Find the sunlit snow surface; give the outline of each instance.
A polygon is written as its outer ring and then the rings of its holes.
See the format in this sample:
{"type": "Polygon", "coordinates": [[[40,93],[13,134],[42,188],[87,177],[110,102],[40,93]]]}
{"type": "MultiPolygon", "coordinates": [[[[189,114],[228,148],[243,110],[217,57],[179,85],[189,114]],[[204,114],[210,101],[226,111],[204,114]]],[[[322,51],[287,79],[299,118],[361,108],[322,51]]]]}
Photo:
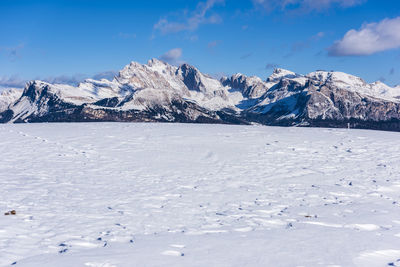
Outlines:
{"type": "Polygon", "coordinates": [[[211,125],[93,123],[89,124],[32,124],[0,125],[0,266],[9,266],[16,261],[15,266],[302,266],[400,266],[400,133],[354,130],[211,125]],[[2,215],[9,210],[16,210],[16,215],[2,215]]]}

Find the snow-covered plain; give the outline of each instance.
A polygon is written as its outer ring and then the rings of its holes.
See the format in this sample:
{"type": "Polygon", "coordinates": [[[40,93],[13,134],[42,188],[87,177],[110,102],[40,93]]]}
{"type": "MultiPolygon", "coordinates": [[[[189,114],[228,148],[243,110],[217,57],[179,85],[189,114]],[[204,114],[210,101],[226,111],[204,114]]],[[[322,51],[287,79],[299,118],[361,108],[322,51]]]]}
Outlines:
{"type": "Polygon", "coordinates": [[[76,123],[72,124],[0,124],[0,266],[156,266],[400,266],[400,133],[356,130],[181,124],[76,123]],[[9,210],[16,210],[16,215],[2,215],[9,210]]]}

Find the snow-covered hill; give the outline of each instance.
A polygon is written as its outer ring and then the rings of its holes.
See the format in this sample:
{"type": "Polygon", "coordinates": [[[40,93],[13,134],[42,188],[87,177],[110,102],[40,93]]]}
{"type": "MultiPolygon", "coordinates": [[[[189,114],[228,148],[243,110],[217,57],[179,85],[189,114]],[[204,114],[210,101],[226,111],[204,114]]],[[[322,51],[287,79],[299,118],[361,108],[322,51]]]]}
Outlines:
{"type": "Polygon", "coordinates": [[[42,267],[55,266],[246,266],[400,266],[400,152],[399,133],[357,130],[218,125],[121,123],[73,123],[69,124],[0,124],[0,219],[0,266],[42,267]],[[17,215],[2,215],[14,209],[17,215]]]}
{"type": "Polygon", "coordinates": [[[187,64],[173,66],[153,58],[146,64],[132,62],[121,70],[112,81],[87,79],[76,87],[62,84],[51,84],[40,81],[32,81],[27,84],[20,99],[7,98],[9,102],[1,104],[0,115],[0,122],[51,122],[74,121],[143,121],[188,122],[242,124],[259,123],[269,125],[285,125],[346,127],[379,129],[392,130],[400,130],[400,87],[392,88],[380,82],[369,84],[358,77],[339,72],[316,71],[307,75],[302,75],[283,69],[275,69],[271,76],[264,80],[256,76],[249,77],[239,73],[219,80],[202,73],[196,68],[187,64]]]}

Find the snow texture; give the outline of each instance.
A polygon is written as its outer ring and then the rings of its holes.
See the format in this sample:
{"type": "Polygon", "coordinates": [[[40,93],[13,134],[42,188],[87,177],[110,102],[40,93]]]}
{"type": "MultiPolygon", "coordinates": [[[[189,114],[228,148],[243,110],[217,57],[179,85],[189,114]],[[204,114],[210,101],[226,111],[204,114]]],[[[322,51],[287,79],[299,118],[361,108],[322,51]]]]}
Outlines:
{"type": "Polygon", "coordinates": [[[184,124],[73,123],[69,124],[0,124],[0,211],[0,266],[164,266],[400,266],[400,154],[399,133],[356,130],[184,124]],[[17,215],[2,215],[14,209],[17,215]]]}

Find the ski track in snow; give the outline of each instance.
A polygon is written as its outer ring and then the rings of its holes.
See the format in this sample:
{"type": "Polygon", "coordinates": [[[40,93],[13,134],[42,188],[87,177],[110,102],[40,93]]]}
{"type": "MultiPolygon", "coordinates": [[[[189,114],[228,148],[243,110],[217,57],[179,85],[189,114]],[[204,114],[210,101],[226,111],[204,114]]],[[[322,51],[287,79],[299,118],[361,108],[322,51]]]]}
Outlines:
{"type": "Polygon", "coordinates": [[[400,266],[400,133],[358,130],[181,124],[75,123],[71,124],[0,124],[0,266],[87,266],[400,266]],[[16,210],[17,215],[3,216],[9,210],[16,210]]]}

